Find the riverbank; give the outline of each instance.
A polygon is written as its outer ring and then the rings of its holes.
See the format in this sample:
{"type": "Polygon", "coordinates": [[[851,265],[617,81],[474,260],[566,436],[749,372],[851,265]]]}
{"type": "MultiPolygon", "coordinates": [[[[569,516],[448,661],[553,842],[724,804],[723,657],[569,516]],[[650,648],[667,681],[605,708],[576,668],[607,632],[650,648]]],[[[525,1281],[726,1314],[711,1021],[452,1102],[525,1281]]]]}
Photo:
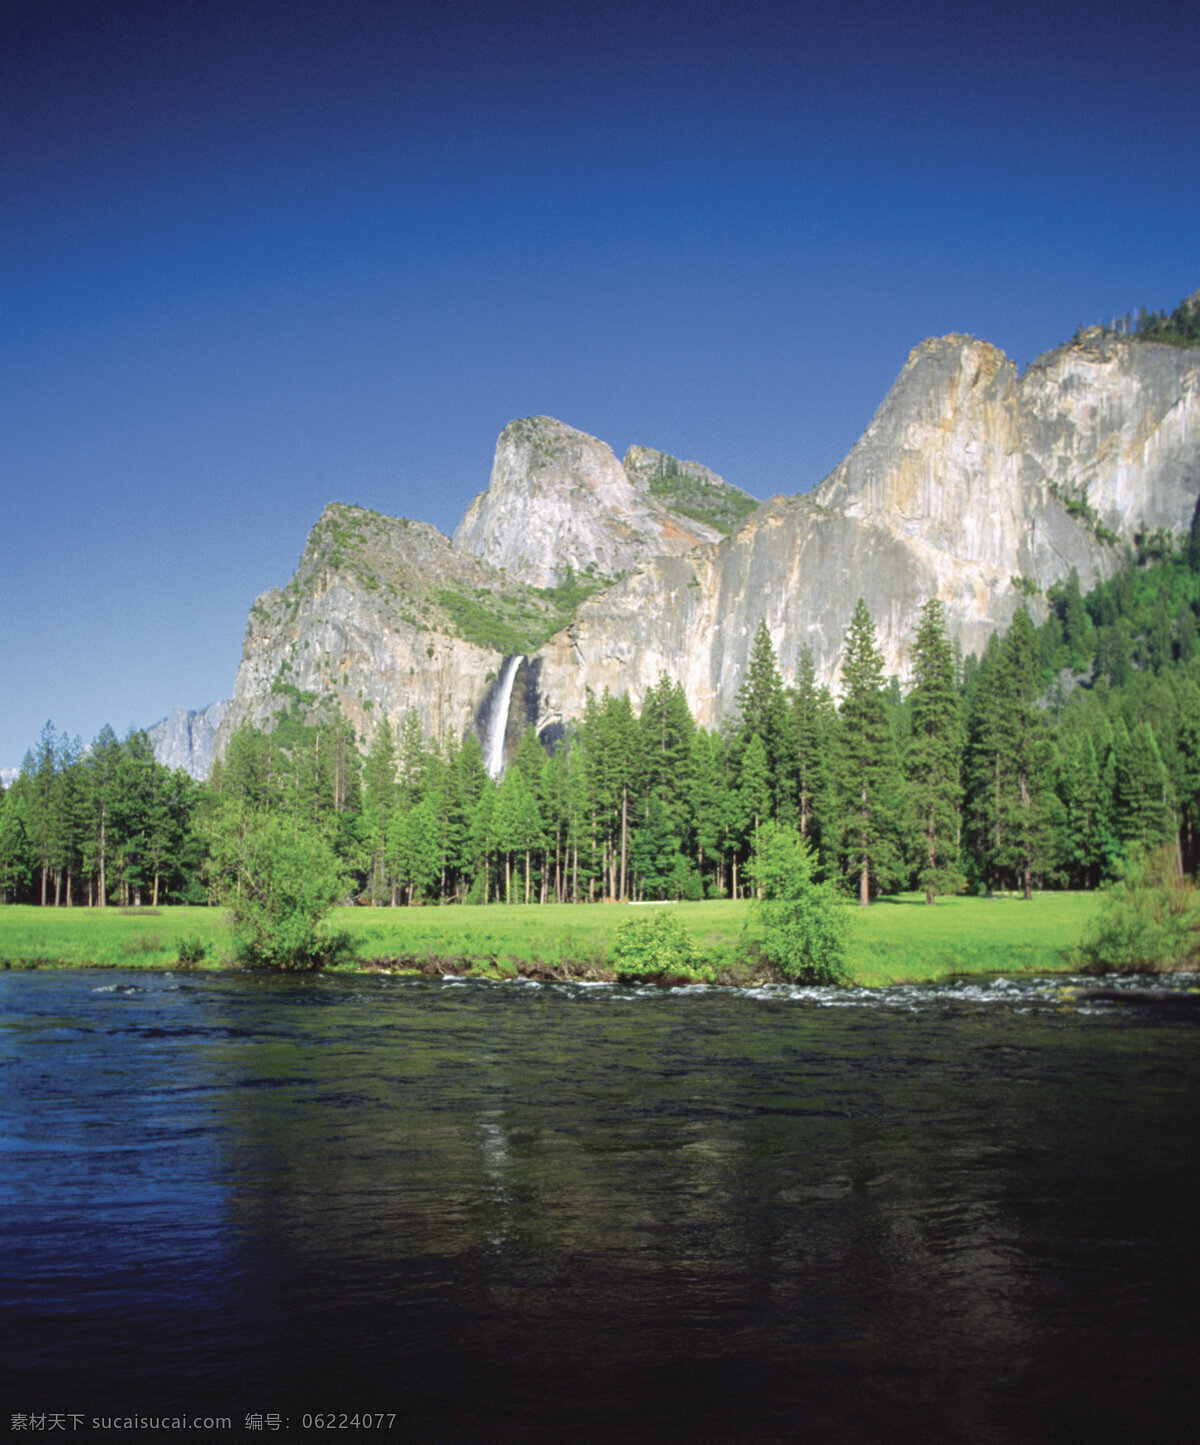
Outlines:
{"type": "MultiPolygon", "coordinates": [[[[716,972],[748,984],[757,970],[742,957],[743,931],[750,907],[746,902],[711,901],[665,905],[574,905],[336,909],[330,927],[351,934],[355,958],[338,971],[472,972],[495,976],[603,978],[611,976],[610,950],[620,925],[652,908],[672,907],[716,972]]],[[[1017,977],[1070,971],[1063,952],[1078,943],[1096,916],[1101,898],[1095,893],[1052,892],[1031,899],[951,897],[929,908],[916,893],[878,900],[866,911],[847,904],[850,981],[864,987],[936,981],[965,974],[1002,974],[1017,977]]],[[[232,934],[221,909],[187,907],[131,910],[55,909],[9,904],[0,908],[0,967],[209,968],[232,967],[232,934]]]]}

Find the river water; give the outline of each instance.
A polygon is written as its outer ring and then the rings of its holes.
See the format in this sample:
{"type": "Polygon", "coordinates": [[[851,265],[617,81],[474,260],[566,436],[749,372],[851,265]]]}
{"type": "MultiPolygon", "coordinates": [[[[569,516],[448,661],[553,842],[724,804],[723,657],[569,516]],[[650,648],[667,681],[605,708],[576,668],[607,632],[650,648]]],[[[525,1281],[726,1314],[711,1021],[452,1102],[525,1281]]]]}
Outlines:
{"type": "Polygon", "coordinates": [[[0,974],[0,1088],[3,1146],[0,1338],[5,1414],[71,1414],[74,1438],[101,1438],[113,1416],[199,1414],[233,1421],[216,1439],[661,1440],[1195,1440],[1199,1416],[1200,1014],[1193,1008],[1071,1003],[1058,982],[973,984],[888,991],[659,989],[377,978],[307,978],[79,971],[0,974]],[[317,1428],[315,1413],[383,1416],[383,1425],[317,1428]]]}

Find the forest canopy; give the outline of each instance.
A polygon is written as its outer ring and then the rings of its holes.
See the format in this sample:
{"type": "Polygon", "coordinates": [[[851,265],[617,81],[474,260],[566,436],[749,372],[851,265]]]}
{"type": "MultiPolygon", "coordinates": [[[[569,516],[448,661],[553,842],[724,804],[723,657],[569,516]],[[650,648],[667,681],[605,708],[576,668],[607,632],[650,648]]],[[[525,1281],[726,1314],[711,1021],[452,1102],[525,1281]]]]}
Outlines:
{"type": "Polygon", "coordinates": [[[1040,623],[1025,606],[979,657],[959,655],[935,600],[914,619],[913,677],[906,693],[885,674],[872,619],[860,601],[848,634],[840,701],[818,680],[807,652],[785,686],[766,626],[759,626],[734,715],[713,731],[696,725],[680,684],[664,673],[636,708],[627,695],[597,697],[551,753],[529,729],[500,780],[489,776],[476,735],[435,742],[422,735],[415,714],[380,723],[366,748],[344,720],[311,725],[288,706],[268,733],[243,723],[205,784],[157,764],[145,732],[118,737],[106,727],[89,747],[47,726],[0,802],[0,897],[52,906],[204,902],[220,893],[213,840],[227,836],[230,815],[293,818],[321,840],[345,898],[376,904],[747,897],[748,868],[765,824],[795,829],[811,860],[811,879],[867,903],[881,894],[918,887],[930,902],[946,892],[1096,887],[1115,878],[1135,855],[1170,843],[1188,874],[1197,871],[1200,797],[1200,539],[1156,535],[1112,578],[1084,597],[1074,574],[1038,600],[1040,623]]]}

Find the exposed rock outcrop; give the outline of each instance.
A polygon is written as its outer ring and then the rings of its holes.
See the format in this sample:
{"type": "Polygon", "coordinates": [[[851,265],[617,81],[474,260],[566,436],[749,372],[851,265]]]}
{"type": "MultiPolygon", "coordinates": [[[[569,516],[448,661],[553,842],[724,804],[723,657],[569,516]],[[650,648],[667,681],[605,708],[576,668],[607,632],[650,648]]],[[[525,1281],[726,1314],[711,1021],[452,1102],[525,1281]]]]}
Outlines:
{"type": "Polygon", "coordinates": [[[776,498],[753,514],[730,539],[680,560],[656,559],[638,574],[582,606],[567,635],[548,648],[543,673],[544,721],[577,715],[589,689],[629,690],[638,701],[663,668],[681,680],[699,720],[711,727],[733,707],[759,619],[767,622],[785,680],[791,680],[801,649],[810,648],[820,679],[839,692],[842,647],[856,601],[865,598],[888,669],[907,680],[908,653],[920,605],[932,595],[943,600],[950,630],[967,652],[980,651],[995,628],[1007,625],[1030,587],[1039,592],[1076,569],[1085,589],[1115,569],[1119,556],[1082,517],[1072,516],[1041,466],[1028,463],[1022,424],[1022,384],[1012,363],[992,345],[953,335],[918,345],[857,445],[810,497],[776,498]]]}
{"type": "Polygon", "coordinates": [[[551,587],[563,580],[568,571],[612,579],[656,555],[677,555],[721,536],[719,529],[671,511],[653,496],[649,485],[634,484],[607,444],[546,416],[518,420],[507,425],[498,440],[489,488],[474,498],[454,535],[455,544],[536,587],[551,587]]]}
{"type": "Polygon", "coordinates": [[[344,507],[327,508],[288,587],[260,598],[251,616],[238,684],[221,737],[244,716],[262,720],[283,705],[343,713],[366,738],[384,714],[397,722],[410,707],[434,737],[480,725],[505,656],[524,654],[521,710],[545,731],[569,723],[604,687],[641,699],[663,670],[681,681],[698,720],[713,726],[733,707],[759,619],[768,624],[786,680],[807,646],[821,678],[837,691],[843,643],[856,599],[866,599],[889,670],[904,679],[919,606],[932,595],[943,600],[951,632],[967,652],[978,651],[1030,593],[1034,612],[1044,611],[1043,591],[1076,570],[1085,589],[1116,569],[1125,544],[1143,529],[1186,527],[1200,491],[1200,350],[1087,335],[1035,362],[1022,377],[997,348],[963,335],[929,340],[915,349],[858,444],[814,492],[757,505],[705,468],[644,448],[632,448],[622,466],[605,444],[545,417],[513,423],[500,436],[490,488],[472,503],[452,543],[429,527],[344,507]],[[598,584],[626,573],[560,616],[546,588],[562,581],[568,569],[598,584]]]}
{"type": "Polygon", "coordinates": [[[384,715],[397,727],[408,709],[415,710],[427,735],[460,734],[473,724],[479,701],[504,649],[459,635],[470,628],[475,608],[491,619],[515,608],[524,620],[541,618],[548,633],[557,621],[548,604],[507,583],[494,568],[458,548],[428,524],[387,517],[355,507],[332,503],[312,530],[296,573],[284,589],[264,593],[251,609],[236,686],[219,742],[220,748],[243,719],[262,724],[284,708],[298,709],[308,718],[345,716],[361,739],[370,739],[384,715]]]}
{"type": "Polygon", "coordinates": [[[167,717],[146,730],[153,746],[155,759],[168,768],[182,768],[194,778],[202,779],[208,776],[214,756],[219,729],[229,704],[225,701],[218,701],[202,709],[188,711],[181,707],[173,709],[167,717]]]}
{"type": "Polygon", "coordinates": [[[1025,474],[1030,478],[1045,478],[1065,500],[1084,503],[1099,524],[1128,539],[1140,530],[1187,528],[1200,490],[1200,350],[1143,342],[1088,332],[1079,339],[1034,361],[1020,381],[1019,412],[1025,474]]]}

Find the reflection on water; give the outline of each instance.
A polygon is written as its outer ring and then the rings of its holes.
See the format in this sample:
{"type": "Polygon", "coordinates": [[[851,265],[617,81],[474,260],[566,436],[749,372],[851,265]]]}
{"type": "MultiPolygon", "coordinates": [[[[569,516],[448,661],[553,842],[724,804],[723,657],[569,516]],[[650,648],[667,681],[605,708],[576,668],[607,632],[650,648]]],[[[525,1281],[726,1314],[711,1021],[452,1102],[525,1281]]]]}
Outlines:
{"type": "Polygon", "coordinates": [[[299,1440],[303,1411],[396,1411],[397,1438],[961,1440],[1191,1438],[1197,1392],[1198,1016],[1191,1010],[1071,1002],[1059,984],[974,984],[865,994],[834,990],[678,990],[466,982],[66,973],[0,976],[4,1247],[0,1286],[6,1407],[19,1412],[195,1409],[210,1415],[278,1411],[299,1440]]]}

